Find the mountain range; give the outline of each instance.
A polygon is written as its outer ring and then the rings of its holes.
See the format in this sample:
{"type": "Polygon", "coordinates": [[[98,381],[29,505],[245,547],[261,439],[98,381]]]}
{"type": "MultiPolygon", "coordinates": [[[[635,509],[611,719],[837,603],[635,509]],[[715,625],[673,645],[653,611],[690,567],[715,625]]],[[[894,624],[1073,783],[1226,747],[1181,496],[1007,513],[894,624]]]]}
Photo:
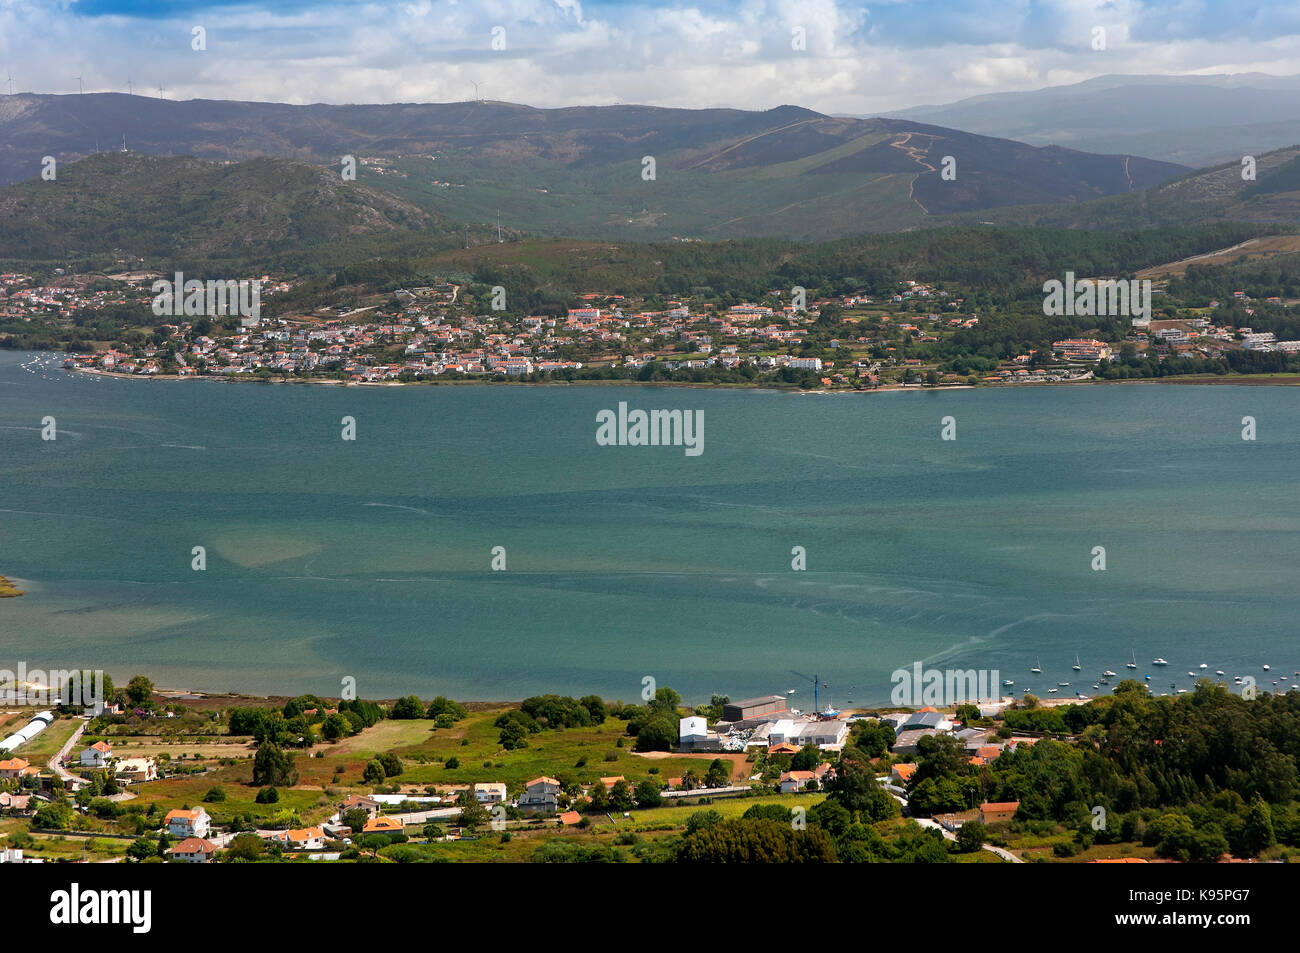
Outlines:
{"type": "Polygon", "coordinates": [[[833,117],[792,105],[761,111],[613,106],[543,109],[498,102],[350,106],[171,100],[106,94],[0,96],[0,178],[21,179],[38,174],[44,155],[66,162],[111,149],[229,161],[270,156],[339,169],[344,155],[362,160],[359,179],[446,220],[484,224],[500,217],[509,227],[538,234],[633,240],[685,237],[720,239],[753,235],[814,240],[922,225],[936,216],[1016,205],[1072,203],[1144,189],[1189,171],[1182,165],[1126,155],[1103,155],[1051,146],[1040,147],[903,119],[833,117]],[[942,175],[945,157],[952,157],[955,178],[942,175]]]}

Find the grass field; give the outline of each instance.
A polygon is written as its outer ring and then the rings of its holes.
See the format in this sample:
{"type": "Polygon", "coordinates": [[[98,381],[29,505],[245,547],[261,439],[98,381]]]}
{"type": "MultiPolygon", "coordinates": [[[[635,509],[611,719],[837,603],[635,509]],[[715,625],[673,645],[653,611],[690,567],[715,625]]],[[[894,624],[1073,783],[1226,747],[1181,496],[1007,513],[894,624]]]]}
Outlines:
{"type": "Polygon", "coordinates": [[[31,741],[14,753],[35,765],[44,766],[46,762],[58,752],[63,745],[75,732],[81,723],[79,719],[59,718],[31,741]]]}

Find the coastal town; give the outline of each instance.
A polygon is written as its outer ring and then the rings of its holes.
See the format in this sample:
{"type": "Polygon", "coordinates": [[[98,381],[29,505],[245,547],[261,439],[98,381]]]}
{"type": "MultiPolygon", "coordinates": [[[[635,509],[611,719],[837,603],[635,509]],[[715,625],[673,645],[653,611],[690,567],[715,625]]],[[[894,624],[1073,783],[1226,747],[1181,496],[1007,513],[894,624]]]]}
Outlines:
{"type": "MultiPolygon", "coordinates": [[[[1109,807],[1066,808],[1035,792],[1032,798],[1010,797],[1021,775],[1057,762],[1117,705],[1148,704],[1146,686],[1131,680],[1106,699],[1021,697],[911,708],[800,710],[793,690],[737,700],[715,694],[708,704],[687,706],[672,689],[659,688],[645,705],[544,694],[513,705],[458,703],[444,697],[370,702],[306,697],[271,699],[159,690],[144,676],[136,676],[91,708],[23,706],[10,690],[0,721],[0,863],[174,862],[673,861],[708,856],[706,829],[722,823],[741,835],[786,842],[781,849],[814,851],[817,859],[903,861],[1140,863],[1194,859],[1285,859],[1300,843],[1300,826],[1275,811],[1266,836],[1187,840],[1178,806],[1105,800],[1109,807]],[[1094,823],[1110,809],[1113,822],[1094,823]]],[[[1171,704],[1239,707],[1255,704],[1203,679],[1192,697],[1171,704]]],[[[1289,706],[1294,693],[1261,696],[1289,706]]],[[[28,702],[42,688],[23,684],[28,702]]]]}
{"type": "MultiPolygon", "coordinates": [[[[979,327],[982,317],[966,308],[963,296],[908,279],[890,296],[850,295],[800,302],[790,290],[773,289],[762,303],[744,302],[724,307],[686,297],[653,301],[604,292],[577,292],[579,306],[530,315],[493,309],[505,292],[447,279],[306,313],[275,309],[276,297],[294,290],[294,278],[258,277],[269,313],[249,321],[222,315],[154,318],[149,311],[153,273],[124,273],[93,280],[86,276],[59,276],[43,282],[28,274],[0,273],[0,328],[62,328],[67,369],[138,377],[297,380],[366,384],[478,380],[515,381],[640,380],[709,381],[853,390],[916,386],[958,386],[1069,382],[1094,379],[1100,362],[1184,358],[1210,362],[1235,353],[1300,353],[1300,341],[1277,340],[1275,333],[1223,320],[1240,312],[1249,321],[1255,304],[1246,293],[1146,322],[1135,322],[1114,339],[1065,338],[995,358],[946,356],[963,333],[979,327]],[[134,314],[142,326],[123,331],[117,340],[89,340],[97,315],[134,314]]],[[[1272,310],[1286,307],[1280,298],[1261,302],[1272,310]]]]}

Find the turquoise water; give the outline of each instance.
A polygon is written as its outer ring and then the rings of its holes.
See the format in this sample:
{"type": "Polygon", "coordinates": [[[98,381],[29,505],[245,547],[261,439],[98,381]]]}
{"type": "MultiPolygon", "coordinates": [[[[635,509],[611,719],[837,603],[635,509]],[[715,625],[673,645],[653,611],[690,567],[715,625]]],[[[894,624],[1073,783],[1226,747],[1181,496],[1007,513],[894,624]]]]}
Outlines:
{"type": "Polygon", "coordinates": [[[123,380],[65,374],[51,357],[0,352],[0,573],[20,581],[28,595],[0,601],[0,664],[102,667],[121,679],[142,670],[171,688],[336,694],[348,675],[364,697],[443,693],[466,699],[512,699],[547,690],[635,700],[647,675],[693,699],[808,689],[791,671],[822,675],[834,705],[888,699],[891,671],[919,660],[936,667],[991,668],[1040,693],[1063,680],[1087,691],[1105,667],[1124,673],[1130,650],[1164,690],[1201,664],[1269,681],[1299,668],[1300,516],[1293,499],[1300,454],[1300,388],[1121,385],[839,395],[620,387],[343,387],[123,380]],[[678,447],[597,447],[596,412],[630,406],[703,411],[705,451],[694,458],[678,447]],[[1258,418],[1258,440],[1241,440],[1242,416],[1258,418]],[[793,546],[806,547],[807,572],[790,570],[793,546]],[[957,440],[940,440],[942,416],[956,417],[957,440]],[[357,440],[340,440],[342,416],[356,418],[357,440]],[[55,416],[58,439],[41,441],[42,417],[55,416]],[[206,547],[207,571],[191,570],[192,547],[206,547]],[[1107,571],[1091,570],[1093,546],[1106,547],[1107,571]],[[490,571],[494,546],[506,548],[506,572],[490,571]],[[1158,654],[1171,662],[1163,673],[1147,664],[1158,654]]]}

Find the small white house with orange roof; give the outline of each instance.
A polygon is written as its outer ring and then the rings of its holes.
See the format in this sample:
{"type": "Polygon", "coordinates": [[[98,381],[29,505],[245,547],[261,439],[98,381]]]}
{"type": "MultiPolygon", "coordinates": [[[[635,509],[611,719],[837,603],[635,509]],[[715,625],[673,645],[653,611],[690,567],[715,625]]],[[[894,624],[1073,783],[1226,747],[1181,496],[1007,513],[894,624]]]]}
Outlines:
{"type": "Polygon", "coordinates": [[[206,863],[210,862],[218,850],[217,845],[203,838],[192,837],[181,841],[167,851],[172,860],[180,862],[199,863],[206,863]]]}
{"type": "Polygon", "coordinates": [[[107,741],[99,741],[82,750],[80,754],[80,764],[84,767],[102,768],[112,756],[112,747],[107,741]]]}
{"type": "Polygon", "coordinates": [[[362,833],[401,833],[404,829],[401,821],[393,817],[380,816],[372,818],[366,822],[362,829],[362,833]]]}
{"type": "Polygon", "coordinates": [[[211,822],[210,817],[202,807],[191,809],[176,809],[169,811],[165,818],[164,823],[169,835],[182,838],[206,838],[210,832],[211,822]]]}
{"type": "Polygon", "coordinates": [[[287,849],[296,850],[320,850],[325,846],[326,836],[323,827],[317,826],[303,829],[290,829],[273,833],[268,839],[276,840],[287,849]]]}

